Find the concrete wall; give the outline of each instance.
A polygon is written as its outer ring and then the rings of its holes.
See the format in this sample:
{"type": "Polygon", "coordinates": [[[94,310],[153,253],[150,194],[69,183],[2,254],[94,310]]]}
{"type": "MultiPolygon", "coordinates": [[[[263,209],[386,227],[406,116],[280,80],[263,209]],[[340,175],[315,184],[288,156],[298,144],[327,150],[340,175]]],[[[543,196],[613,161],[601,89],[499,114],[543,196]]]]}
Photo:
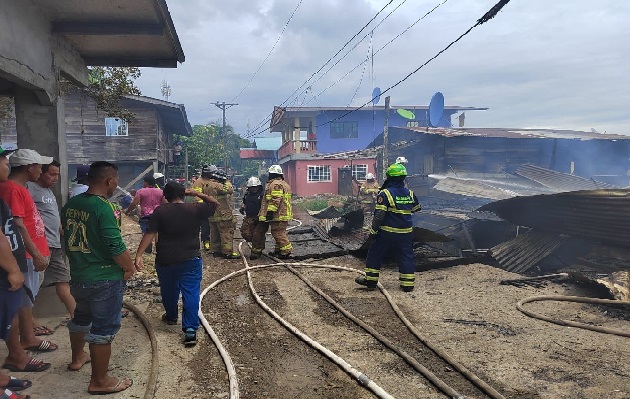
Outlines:
{"type": "MultiPolygon", "coordinates": [[[[312,159],[308,160],[303,160],[291,161],[282,165],[285,175],[285,179],[291,186],[294,194],[300,196],[310,196],[318,194],[338,194],[339,180],[338,169],[346,165],[350,165],[350,161],[346,159],[312,159]],[[331,171],[331,181],[327,182],[308,182],[308,166],[316,166],[330,165],[331,171]]],[[[355,165],[364,164],[368,166],[368,173],[375,174],[374,165],[377,162],[373,159],[353,159],[351,164],[355,165]]]]}

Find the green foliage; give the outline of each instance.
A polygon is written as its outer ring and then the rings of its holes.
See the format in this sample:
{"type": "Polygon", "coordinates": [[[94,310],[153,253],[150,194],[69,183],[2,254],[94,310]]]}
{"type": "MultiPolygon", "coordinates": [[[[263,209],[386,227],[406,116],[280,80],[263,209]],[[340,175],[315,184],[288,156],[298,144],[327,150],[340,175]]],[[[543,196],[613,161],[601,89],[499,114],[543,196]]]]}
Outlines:
{"type": "Polygon", "coordinates": [[[294,205],[297,209],[303,210],[307,210],[316,211],[322,210],[328,207],[328,199],[316,198],[318,199],[307,200],[300,202],[295,202],[294,205]]]}
{"type": "MultiPolygon", "coordinates": [[[[227,135],[222,134],[221,130],[222,126],[220,122],[215,122],[205,125],[193,125],[193,135],[189,137],[181,137],[181,140],[188,149],[188,155],[189,163],[194,169],[199,169],[205,164],[214,164],[223,169],[227,160],[228,167],[232,172],[243,173],[240,157],[240,148],[245,147],[252,147],[253,143],[235,134],[231,126],[226,126],[227,135]]],[[[258,165],[254,164],[244,165],[248,173],[254,169],[257,176],[258,169],[258,165]]]]}
{"type": "Polygon", "coordinates": [[[9,120],[13,117],[14,109],[14,102],[12,97],[0,96],[0,133],[4,134],[8,133],[9,125],[9,120]]]}
{"type": "Polygon", "coordinates": [[[108,117],[119,117],[129,122],[133,120],[135,116],[132,112],[122,107],[121,102],[122,98],[127,95],[142,95],[139,89],[135,84],[135,80],[141,76],[141,72],[139,68],[131,67],[102,67],[90,67],[88,71],[88,77],[89,85],[81,89],[84,93],[94,99],[98,108],[106,112],[108,117]]]}

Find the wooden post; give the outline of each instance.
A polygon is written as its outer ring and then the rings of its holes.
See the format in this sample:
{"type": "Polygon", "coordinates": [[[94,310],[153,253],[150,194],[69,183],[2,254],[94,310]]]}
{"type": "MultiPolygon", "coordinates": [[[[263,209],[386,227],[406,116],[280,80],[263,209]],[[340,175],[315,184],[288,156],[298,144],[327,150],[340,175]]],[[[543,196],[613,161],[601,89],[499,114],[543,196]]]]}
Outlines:
{"type": "Polygon", "coordinates": [[[385,179],[385,173],[387,169],[388,165],[388,120],[390,104],[390,96],[385,97],[385,117],[383,137],[383,148],[382,171],[382,179],[385,179]]]}

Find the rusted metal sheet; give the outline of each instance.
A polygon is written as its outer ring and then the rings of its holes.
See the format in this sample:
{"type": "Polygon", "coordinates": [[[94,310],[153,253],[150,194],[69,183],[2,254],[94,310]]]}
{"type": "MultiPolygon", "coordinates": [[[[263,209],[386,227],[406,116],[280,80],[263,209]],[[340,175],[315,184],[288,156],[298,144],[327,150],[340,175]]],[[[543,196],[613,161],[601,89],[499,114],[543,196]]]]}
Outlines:
{"type": "Polygon", "coordinates": [[[525,197],[518,197],[499,201],[480,207],[479,211],[492,211],[500,217],[516,225],[532,227],[540,231],[547,232],[565,234],[594,241],[599,241],[626,248],[630,246],[630,189],[618,189],[616,190],[591,190],[525,197]]]}
{"type": "Polygon", "coordinates": [[[331,206],[319,211],[315,211],[307,210],[307,213],[311,216],[317,219],[329,219],[338,218],[342,216],[342,213],[338,211],[335,207],[331,206]]]}
{"type": "Polygon", "coordinates": [[[513,239],[500,244],[490,249],[489,254],[500,263],[505,270],[517,273],[522,273],[537,265],[541,261],[552,254],[565,242],[566,238],[557,234],[552,233],[548,233],[532,230],[513,239]]]}
{"type": "Polygon", "coordinates": [[[557,192],[561,192],[585,190],[610,189],[620,188],[619,187],[606,183],[573,175],[555,171],[529,164],[518,167],[516,174],[541,184],[557,192]]]}
{"type": "Polygon", "coordinates": [[[448,178],[440,180],[433,188],[437,190],[453,194],[498,200],[512,198],[519,195],[518,192],[487,183],[481,180],[471,179],[464,179],[448,178]]]}
{"type": "Polygon", "coordinates": [[[446,137],[456,137],[460,136],[469,137],[519,138],[525,139],[530,138],[561,139],[581,140],[630,140],[630,136],[617,135],[613,134],[604,134],[591,132],[567,130],[547,129],[520,129],[498,128],[437,128],[415,127],[409,127],[408,130],[416,131],[422,133],[438,135],[446,137]]]}

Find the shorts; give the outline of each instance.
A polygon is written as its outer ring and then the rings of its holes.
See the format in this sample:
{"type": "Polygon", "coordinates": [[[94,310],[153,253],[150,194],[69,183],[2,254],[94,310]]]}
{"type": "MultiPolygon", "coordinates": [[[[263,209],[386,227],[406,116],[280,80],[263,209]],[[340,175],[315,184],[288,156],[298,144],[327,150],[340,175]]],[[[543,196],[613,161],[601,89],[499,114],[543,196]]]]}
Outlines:
{"type": "Polygon", "coordinates": [[[65,254],[62,248],[50,248],[51,255],[50,257],[49,264],[44,273],[44,279],[42,285],[44,288],[58,283],[67,283],[71,281],[69,267],[65,261],[65,254]]]}
{"type": "Polygon", "coordinates": [[[150,218],[150,216],[144,216],[139,219],[139,223],[141,231],[145,235],[148,229],[150,218]]]}
{"type": "Polygon", "coordinates": [[[72,282],[70,287],[72,295],[76,301],[76,306],[73,319],[67,325],[68,331],[86,333],[84,340],[89,344],[110,344],[114,339],[121,326],[121,310],[123,299],[123,295],[126,284],[124,280],[105,280],[103,281],[80,283],[72,282]]]}
{"type": "Polygon", "coordinates": [[[12,322],[20,308],[22,295],[24,295],[24,289],[22,288],[16,291],[10,291],[4,285],[0,287],[0,339],[6,341],[8,337],[12,324],[12,322]]]}
{"type": "Polygon", "coordinates": [[[43,272],[38,272],[34,270],[34,264],[32,258],[27,258],[27,271],[23,273],[25,278],[24,285],[25,289],[19,291],[22,291],[20,308],[33,308],[33,302],[37,295],[39,291],[43,278],[43,272]],[[32,297],[28,294],[29,292],[32,293],[32,297]]]}

